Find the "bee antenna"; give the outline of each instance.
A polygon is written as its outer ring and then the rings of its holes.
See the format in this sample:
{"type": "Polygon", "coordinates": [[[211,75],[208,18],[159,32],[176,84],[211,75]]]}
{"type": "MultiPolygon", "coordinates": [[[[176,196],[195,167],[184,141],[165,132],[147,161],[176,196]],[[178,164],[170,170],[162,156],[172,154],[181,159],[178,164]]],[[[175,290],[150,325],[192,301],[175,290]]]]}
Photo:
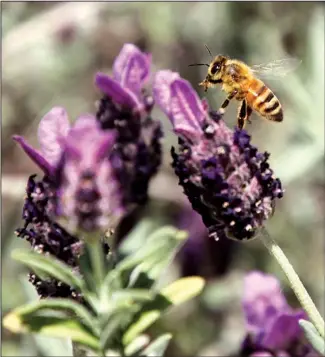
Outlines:
{"type": "Polygon", "coordinates": [[[189,66],[205,66],[209,67],[209,64],[201,63],[197,63],[188,65],[189,66]]]}
{"type": "Polygon", "coordinates": [[[211,57],[212,58],[213,58],[212,54],[208,46],[205,44],[205,46],[207,50],[211,57]]]}

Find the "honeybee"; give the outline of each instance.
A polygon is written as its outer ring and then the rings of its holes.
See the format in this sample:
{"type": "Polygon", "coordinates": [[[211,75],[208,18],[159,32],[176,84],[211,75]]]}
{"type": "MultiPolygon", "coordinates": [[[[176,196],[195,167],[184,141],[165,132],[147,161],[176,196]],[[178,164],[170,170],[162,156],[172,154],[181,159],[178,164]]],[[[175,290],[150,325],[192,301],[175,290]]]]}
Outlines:
{"type": "Polygon", "coordinates": [[[203,65],[208,67],[207,77],[199,85],[204,87],[205,91],[209,88],[222,83],[222,90],[229,94],[218,111],[223,114],[232,99],[235,99],[241,102],[238,110],[237,119],[237,124],[238,128],[243,129],[246,123],[250,121],[250,117],[253,111],[254,111],[262,117],[270,121],[279,122],[283,121],[283,110],[280,101],[267,85],[259,78],[272,79],[282,77],[296,69],[300,65],[301,61],[294,58],[287,58],[260,65],[249,66],[243,62],[223,55],[218,55],[213,57],[207,45],[206,47],[212,59],[211,64],[202,63],[189,65],[192,66],[203,65]]]}

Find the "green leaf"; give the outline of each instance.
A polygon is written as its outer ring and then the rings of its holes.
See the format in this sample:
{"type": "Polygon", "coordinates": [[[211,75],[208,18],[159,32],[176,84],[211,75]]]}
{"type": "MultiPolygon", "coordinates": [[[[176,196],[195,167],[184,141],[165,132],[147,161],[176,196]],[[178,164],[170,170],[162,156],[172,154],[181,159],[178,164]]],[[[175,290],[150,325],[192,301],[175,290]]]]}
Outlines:
{"type": "Polygon", "coordinates": [[[140,288],[146,288],[148,289],[153,286],[154,282],[154,280],[150,278],[149,277],[143,270],[143,266],[138,265],[133,269],[129,275],[129,278],[127,287],[140,288]]]}
{"type": "Polygon", "coordinates": [[[124,352],[126,356],[130,356],[135,354],[145,347],[149,342],[150,341],[149,336],[143,334],[133,339],[131,343],[125,347],[124,352]]]}
{"type": "Polygon", "coordinates": [[[170,301],[174,305],[178,305],[200,294],[204,287],[205,283],[203,278],[196,276],[188,277],[177,280],[161,290],[160,293],[162,295],[170,301]]]}
{"type": "Polygon", "coordinates": [[[20,315],[23,319],[26,317],[32,319],[33,315],[43,311],[44,310],[53,310],[55,312],[71,313],[77,318],[95,334],[99,333],[98,329],[96,329],[94,324],[95,316],[91,315],[84,306],[72,300],[68,299],[59,299],[61,298],[51,299],[46,299],[26,304],[14,310],[16,314],[20,315]]]}
{"type": "Polygon", "coordinates": [[[317,330],[312,323],[306,320],[302,319],[299,320],[299,325],[301,326],[304,331],[306,337],[316,351],[318,351],[321,355],[325,355],[325,343],[324,339],[320,336],[317,330]]]}
{"type": "Polygon", "coordinates": [[[134,339],[150,326],[161,316],[161,312],[158,310],[150,310],[152,311],[147,311],[141,314],[141,315],[137,320],[137,321],[130,326],[125,333],[122,340],[124,345],[126,346],[130,344],[134,339]]]}
{"type": "Polygon", "coordinates": [[[159,337],[152,342],[141,352],[141,356],[147,356],[158,357],[163,356],[168,346],[170,339],[171,341],[172,335],[170,334],[164,334],[159,337]]]}
{"type": "MultiPolygon", "coordinates": [[[[41,353],[45,357],[70,356],[72,357],[72,344],[70,340],[65,338],[56,338],[40,335],[38,334],[33,336],[36,344],[41,353]]],[[[38,295],[33,285],[28,282],[26,279],[25,273],[19,278],[26,294],[28,301],[33,302],[38,299],[38,295]]]]}
{"type": "Polygon", "coordinates": [[[27,266],[35,272],[39,271],[47,276],[52,277],[70,286],[78,289],[82,292],[84,288],[84,285],[82,279],[72,272],[72,268],[71,267],[56,259],[51,256],[45,256],[40,254],[33,251],[15,250],[12,254],[13,259],[17,260],[21,262],[27,266]]]}
{"type": "Polygon", "coordinates": [[[88,329],[77,320],[70,317],[49,315],[48,313],[40,311],[38,313],[24,314],[20,314],[19,308],[9,313],[3,320],[4,327],[15,333],[35,333],[53,337],[66,338],[70,338],[72,341],[77,342],[92,349],[97,351],[99,346],[99,342],[97,338],[88,331],[88,329]]]}
{"type": "Polygon", "coordinates": [[[83,252],[83,253],[79,258],[79,264],[80,270],[83,276],[85,285],[88,291],[93,292],[97,291],[96,290],[96,283],[92,274],[91,257],[90,259],[89,249],[87,249],[87,245],[86,243],[83,252]]]}
{"type": "Polygon", "coordinates": [[[116,268],[120,270],[123,270],[132,268],[143,262],[145,260],[159,253],[163,253],[160,249],[169,250],[169,254],[187,237],[187,233],[184,231],[180,231],[175,228],[171,226],[167,226],[159,229],[150,235],[146,242],[146,245],[130,256],[126,258],[119,263],[116,268]]]}
{"type": "Polygon", "coordinates": [[[146,289],[127,289],[123,290],[120,290],[113,293],[111,299],[114,300],[120,300],[118,301],[125,300],[130,300],[131,303],[132,301],[139,302],[146,302],[152,300],[154,297],[154,295],[150,290],[146,289]]]}
{"type": "Polygon", "coordinates": [[[116,338],[121,326],[121,323],[125,317],[125,312],[123,311],[118,311],[118,312],[112,315],[109,319],[106,325],[102,330],[100,337],[100,342],[101,350],[105,351],[108,348],[112,348],[112,344],[118,341],[114,341],[116,338]]]}
{"type": "Polygon", "coordinates": [[[123,337],[123,344],[128,345],[135,338],[149,327],[161,317],[164,312],[174,305],[178,305],[194,297],[200,293],[205,285],[205,281],[200,277],[188,277],[180,279],[164,288],[155,296],[155,298],[143,306],[136,321],[128,328],[123,337]]]}
{"type": "Polygon", "coordinates": [[[137,275],[141,271],[147,274],[149,279],[154,283],[173,258],[177,251],[188,235],[185,231],[180,231],[171,226],[167,226],[159,229],[149,236],[144,246],[135,253],[121,261],[116,268],[120,271],[128,271],[130,280],[131,272],[137,266],[137,275]]]}

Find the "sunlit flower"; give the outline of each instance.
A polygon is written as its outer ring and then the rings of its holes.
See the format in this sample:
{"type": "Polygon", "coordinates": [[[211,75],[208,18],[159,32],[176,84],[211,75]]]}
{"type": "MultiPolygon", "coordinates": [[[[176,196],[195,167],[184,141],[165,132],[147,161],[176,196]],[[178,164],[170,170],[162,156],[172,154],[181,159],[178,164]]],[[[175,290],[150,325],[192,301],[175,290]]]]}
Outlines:
{"type": "Polygon", "coordinates": [[[188,82],[180,78],[177,73],[166,70],[156,73],[154,85],[154,97],[156,102],[169,118],[179,139],[179,152],[172,148],[173,165],[175,172],[179,178],[179,182],[193,207],[201,216],[211,236],[218,237],[225,236],[240,240],[252,238],[256,232],[273,213],[275,198],[282,198],[283,192],[280,180],[275,177],[267,161],[269,153],[258,153],[257,148],[251,145],[249,135],[243,130],[230,130],[217,112],[209,112],[207,101],[201,101],[188,82]]]}

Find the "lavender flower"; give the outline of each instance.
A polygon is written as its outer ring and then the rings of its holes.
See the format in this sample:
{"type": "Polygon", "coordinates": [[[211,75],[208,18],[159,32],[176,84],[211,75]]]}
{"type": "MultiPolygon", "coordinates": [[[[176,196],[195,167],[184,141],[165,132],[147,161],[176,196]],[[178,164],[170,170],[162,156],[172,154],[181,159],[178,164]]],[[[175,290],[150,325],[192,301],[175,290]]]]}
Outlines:
{"type": "Polygon", "coordinates": [[[73,127],[70,127],[67,114],[63,108],[54,108],[44,116],[39,125],[38,135],[41,151],[34,150],[21,136],[14,136],[14,140],[18,142],[22,148],[27,154],[44,172],[51,188],[54,192],[55,201],[51,209],[51,217],[55,216],[64,217],[67,221],[69,230],[74,231],[78,228],[86,231],[105,230],[114,226],[125,210],[121,199],[121,195],[112,164],[109,157],[115,142],[115,136],[113,131],[102,131],[94,117],[90,115],[84,115],[77,119],[73,127]]]}
{"type": "Polygon", "coordinates": [[[240,240],[253,238],[256,232],[272,214],[276,198],[281,198],[283,194],[280,180],[275,177],[267,162],[269,153],[259,153],[256,148],[250,144],[250,136],[243,130],[232,130],[228,128],[218,113],[209,111],[207,101],[201,101],[188,82],[180,78],[178,74],[167,70],[156,73],[154,85],[154,98],[171,121],[175,132],[179,137],[179,153],[172,147],[173,165],[175,172],[179,178],[179,182],[193,207],[202,217],[204,223],[208,229],[210,236],[221,237],[225,236],[240,240]]]}
{"type": "Polygon", "coordinates": [[[148,79],[150,74],[151,56],[142,52],[135,46],[131,44],[125,44],[113,65],[113,79],[103,73],[97,73],[95,83],[104,94],[98,105],[97,118],[101,125],[102,129],[116,129],[118,133],[112,156],[112,164],[123,189],[123,204],[133,203],[140,204],[146,203],[149,180],[156,173],[161,161],[161,148],[160,139],[162,135],[160,123],[152,119],[150,115],[154,102],[152,97],[142,87],[148,79]]]}
{"type": "MultiPolygon", "coordinates": [[[[37,181],[35,179],[36,175],[31,175],[26,188],[26,195],[22,218],[25,222],[23,227],[16,230],[17,236],[27,240],[35,251],[44,254],[51,254],[60,260],[71,266],[75,270],[77,267],[77,258],[79,257],[82,245],[78,238],[70,234],[60,225],[51,219],[55,205],[55,190],[51,181],[46,176],[43,180],[37,181]]],[[[51,278],[42,281],[36,274],[30,273],[28,278],[35,286],[38,293],[41,298],[50,297],[71,297],[81,301],[81,295],[69,286],[51,278]]]]}
{"type": "Polygon", "coordinates": [[[280,285],[278,281],[275,277],[256,271],[248,273],[245,278],[244,285],[243,308],[246,321],[246,329],[248,334],[243,343],[241,356],[282,356],[309,357],[318,356],[306,340],[303,332],[298,323],[299,319],[308,319],[303,309],[293,310],[288,304],[285,297],[282,293],[280,285]]]}

